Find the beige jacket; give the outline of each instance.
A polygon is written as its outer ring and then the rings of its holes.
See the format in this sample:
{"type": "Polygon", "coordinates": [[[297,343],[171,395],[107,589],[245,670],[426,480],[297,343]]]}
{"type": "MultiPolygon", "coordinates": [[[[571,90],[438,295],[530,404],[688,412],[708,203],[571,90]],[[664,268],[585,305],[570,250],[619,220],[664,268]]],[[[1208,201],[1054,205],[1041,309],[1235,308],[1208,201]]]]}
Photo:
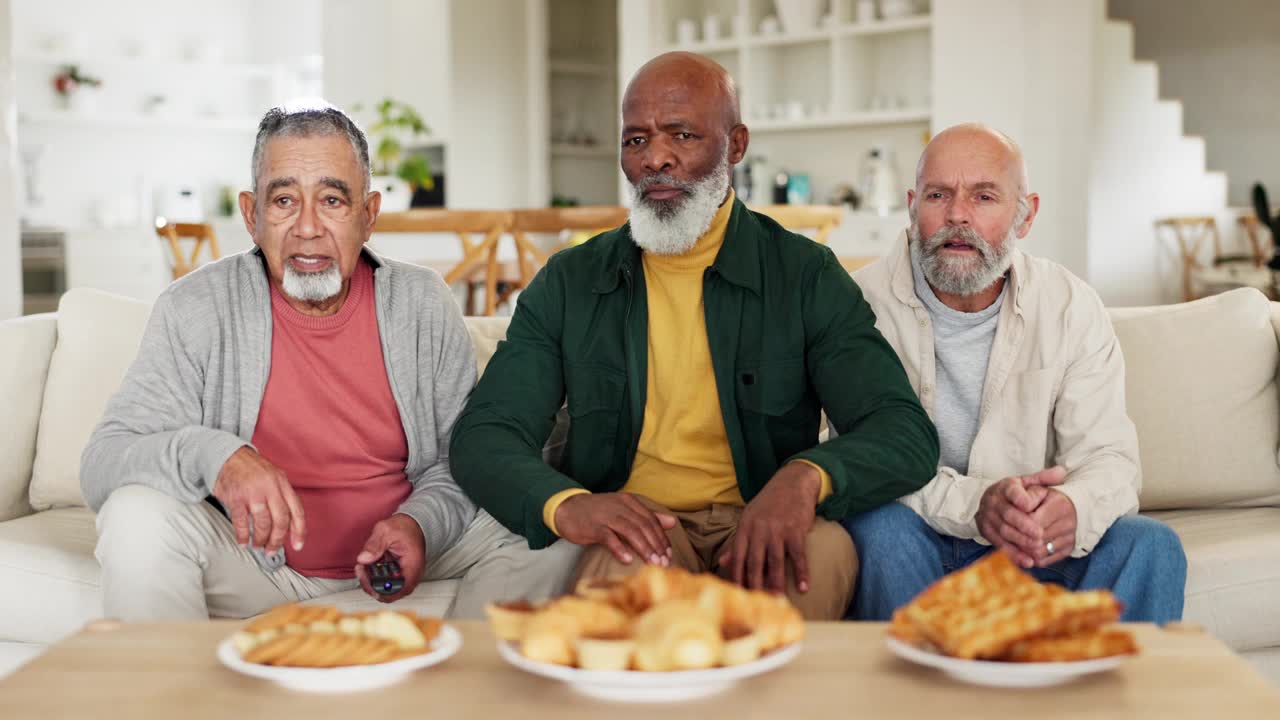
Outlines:
{"type": "MultiPolygon", "coordinates": [[[[1137,512],[1141,475],[1136,429],[1126,413],[1123,355],[1109,318],[1099,297],[1090,287],[1056,263],[1026,255],[1015,249],[1008,291],[1000,314],[981,400],[978,429],[970,452],[968,477],[944,466],[926,487],[900,499],[939,533],[984,542],[974,520],[984,489],[1005,477],[1032,473],[1061,464],[1069,473],[1061,489],[1075,504],[1078,527],[1072,557],[1087,556],[1116,518],[1137,512]]],[[[933,417],[936,374],[932,324],[927,310],[916,296],[905,232],[888,256],[854,274],[877,317],[877,327],[896,350],[925,409],[933,417]]]]}

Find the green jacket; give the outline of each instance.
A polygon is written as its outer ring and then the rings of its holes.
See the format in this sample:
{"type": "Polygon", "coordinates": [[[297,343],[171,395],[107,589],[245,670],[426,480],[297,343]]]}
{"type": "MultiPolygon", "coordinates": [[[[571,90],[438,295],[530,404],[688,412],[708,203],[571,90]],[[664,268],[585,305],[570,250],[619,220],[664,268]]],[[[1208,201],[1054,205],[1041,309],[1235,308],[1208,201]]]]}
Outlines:
{"type": "MultiPolygon", "coordinates": [[[[895,353],[875,327],[875,317],[858,288],[829,249],[785,229],[735,200],[722,249],[704,275],[704,307],[714,375],[741,496],[749,503],[785,461],[804,458],[827,470],[834,491],[817,509],[831,520],[870,509],[921,488],[935,475],[939,450],[936,430],[915,395],[895,353]],[[826,443],[816,444],[823,408],[840,436],[826,443]]],[[[604,492],[619,490],[628,479],[641,433],[647,389],[647,299],[640,253],[626,225],[552,257],[521,295],[509,328],[454,428],[450,454],[453,477],[477,504],[538,549],[557,539],[543,521],[543,506],[552,495],[572,487],[604,492]],[[570,426],[561,472],[545,463],[541,452],[566,397],[570,426]]]]}

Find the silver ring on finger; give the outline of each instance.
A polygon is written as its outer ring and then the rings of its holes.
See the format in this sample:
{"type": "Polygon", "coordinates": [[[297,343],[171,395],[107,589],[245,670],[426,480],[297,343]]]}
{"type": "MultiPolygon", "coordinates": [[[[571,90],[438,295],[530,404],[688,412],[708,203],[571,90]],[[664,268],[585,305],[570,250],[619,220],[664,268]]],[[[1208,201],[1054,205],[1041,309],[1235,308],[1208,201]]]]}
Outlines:
{"type": "Polygon", "coordinates": [[[1053,541],[1047,541],[1045,547],[1048,556],[1052,556],[1055,552],[1055,547],[1053,541]]]}

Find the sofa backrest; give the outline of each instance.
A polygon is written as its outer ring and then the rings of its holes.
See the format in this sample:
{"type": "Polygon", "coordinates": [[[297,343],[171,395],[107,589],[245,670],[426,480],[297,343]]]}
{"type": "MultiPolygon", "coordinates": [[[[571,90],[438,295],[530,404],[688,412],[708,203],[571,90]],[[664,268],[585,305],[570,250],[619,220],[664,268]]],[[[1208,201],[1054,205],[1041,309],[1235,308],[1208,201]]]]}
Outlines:
{"type": "Polygon", "coordinates": [[[51,356],[40,416],[35,460],[31,476],[30,503],[35,510],[84,505],[79,482],[80,456],[109,399],[119,386],[129,366],[136,356],[150,308],[147,303],[95,290],[77,289],[65,293],[60,301],[57,317],[57,340],[51,356]]]}
{"type": "MultiPolygon", "coordinates": [[[[35,510],[84,505],[79,483],[80,456],[109,399],[121,383],[139,348],[151,306],[147,303],[91,289],[73,289],[62,297],[57,315],[0,325],[0,397],[15,398],[12,412],[3,422],[15,424],[14,430],[0,434],[0,457],[16,459],[0,464],[0,521],[26,514],[28,501],[35,510]]],[[[506,331],[506,318],[466,318],[477,356],[481,373],[506,331]]]]}
{"type": "MultiPolygon", "coordinates": [[[[1280,438],[1280,398],[1277,394],[1276,370],[1280,360],[1280,303],[1270,303],[1259,293],[1248,288],[1181,305],[1113,309],[1110,313],[1127,360],[1127,406],[1139,432],[1144,480],[1141,503],[1144,510],[1224,506],[1280,505],[1280,466],[1276,457],[1280,438]]],[[[13,458],[0,465],[0,520],[26,513],[27,481],[30,477],[30,505],[36,509],[84,504],[79,489],[79,458],[86,442],[137,351],[149,309],[147,304],[94,290],[74,290],[64,295],[56,321],[56,346],[52,315],[0,323],[0,397],[14,398],[5,421],[14,427],[0,433],[0,457],[13,458]],[[39,435],[33,438],[37,411],[39,435]]],[[[481,373],[507,330],[507,318],[466,318],[481,373]]]]}
{"type": "Polygon", "coordinates": [[[1273,306],[1258,290],[1245,288],[1185,304],[1111,310],[1111,316],[1125,356],[1127,409],[1138,430],[1144,482],[1140,499],[1142,510],[1215,507],[1280,505],[1280,465],[1277,461],[1277,447],[1280,442],[1280,400],[1277,395],[1276,372],[1280,355],[1273,306]]]}
{"type": "Polygon", "coordinates": [[[56,319],[52,313],[20,318],[0,323],[0,397],[3,401],[3,412],[0,416],[0,522],[27,515],[31,511],[28,498],[29,482],[36,453],[37,430],[50,359],[56,339],[56,319]]]}

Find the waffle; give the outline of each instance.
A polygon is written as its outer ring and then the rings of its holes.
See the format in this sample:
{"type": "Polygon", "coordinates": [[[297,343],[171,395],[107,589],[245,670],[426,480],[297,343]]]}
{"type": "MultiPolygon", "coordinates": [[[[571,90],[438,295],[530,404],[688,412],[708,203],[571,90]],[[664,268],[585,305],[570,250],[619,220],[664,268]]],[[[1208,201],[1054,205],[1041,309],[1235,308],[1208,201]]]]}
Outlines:
{"type": "Polygon", "coordinates": [[[1093,630],[1073,635],[1041,638],[1021,641],[1009,648],[1003,659],[1014,662],[1073,662],[1122,655],[1135,655],[1138,651],[1135,640],[1129,632],[1121,630],[1093,630]]]}
{"type": "MultiPolygon", "coordinates": [[[[490,621],[496,634],[519,645],[521,653],[534,661],[598,670],[632,669],[650,671],[667,671],[743,664],[804,638],[804,621],[798,610],[784,597],[756,591],[750,591],[710,574],[694,574],[680,569],[649,566],[628,578],[616,580],[580,582],[575,595],[561,598],[539,607],[519,606],[524,616],[519,623],[510,623],[506,613],[490,612],[490,621]]],[[[513,605],[509,603],[493,606],[494,611],[513,605]]]]}
{"type": "MultiPolygon", "coordinates": [[[[929,643],[947,655],[965,659],[1013,659],[1014,647],[1022,647],[1019,661],[1038,662],[1037,658],[1055,653],[1061,656],[1101,657],[1084,653],[1119,648],[1114,654],[1122,654],[1124,646],[1114,639],[1104,642],[1095,638],[1101,626],[1118,621],[1123,607],[1109,591],[1070,592],[1054,585],[1042,584],[1016,567],[1004,553],[994,551],[964,570],[945,576],[896,613],[888,631],[895,637],[914,644],[929,643]]],[[[1104,636],[1108,638],[1127,637],[1132,647],[1132,639],[1127,632],[1116,630],[1104,636]]]]}
{"type": "Polygon", "coordinates": [[[325,668],[382,663],[425,652],[444,626],[440,619],[419,617],[411,613],[387,611],[345,615],[333,607],[290,604],[278,607],[253,620],[231,638],[234,647],[246,662],[279,666],[325,668]]]}

